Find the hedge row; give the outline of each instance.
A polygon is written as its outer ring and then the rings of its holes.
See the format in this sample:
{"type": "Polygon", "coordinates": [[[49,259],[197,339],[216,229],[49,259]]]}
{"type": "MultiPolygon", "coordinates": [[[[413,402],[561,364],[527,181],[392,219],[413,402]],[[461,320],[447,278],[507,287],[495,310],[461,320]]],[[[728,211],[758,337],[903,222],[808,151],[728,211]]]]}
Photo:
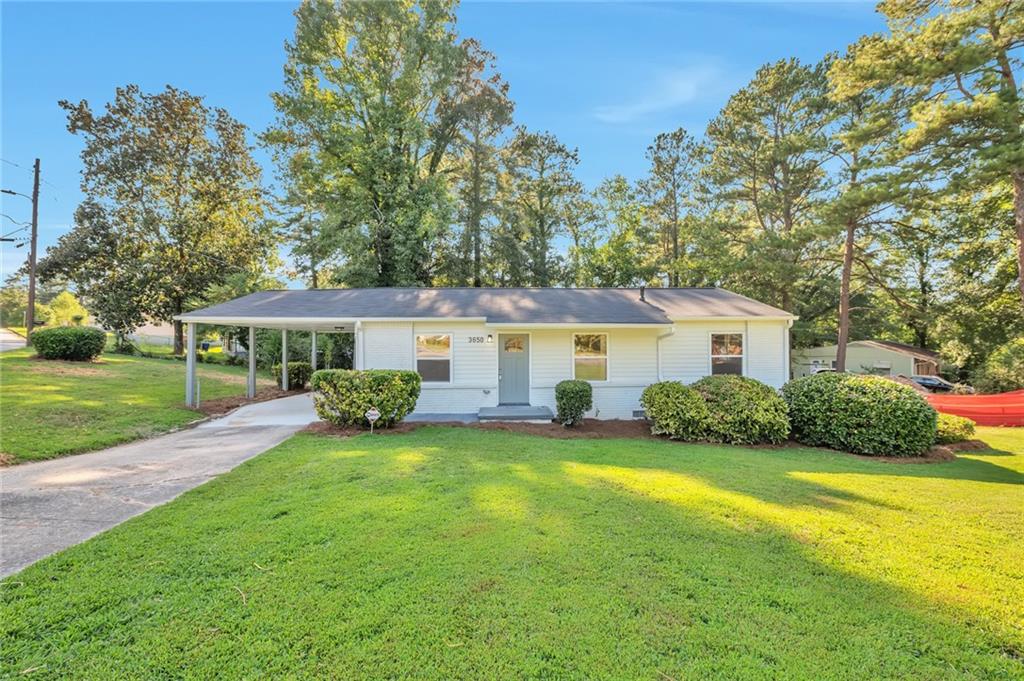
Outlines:
{"type": "Polygon", "coordinates": [[[783,387],[781,396],[772,388],[752,379],[736,376],[716,376],[704,378],[689,386],[676,382],[663,382],[649,386],[640,398],[654,433],[681,440],[751,444],[781,443],[789,436],[800,443],[868,455],[915,456],[923,454],[937,441],[949,442],[967,439],[973,434],[973,422],[955,417],[938,417],[934,409],[913,389],[880,377],[828,372],[793,380],[783,387]]]}
{"type": "Polygon", "coordinates": [[[825,372],[792,380],[783,387],[782,393],[789,407],[793,438],[799,442],[814,446],[823,446],[864,455],[917,456],[923,454],[935,443],[937,431],[937,413],[921,395],[909,387],[881,377],[843,373],[825,372]]]}
{"type": "MultiPolygon", "coordinates": [[[[288,390],[299,390],[304,389],[311,379],[313,372],[311,363],[303,361],[288,361],[288,390]]],[[[282,364],[275,364],[272,368],[274,378],[279,386],[281,382],[282,364]]]]}
{"type": "Polygon", "coordinates": [[[106,343],[106,336],[103,331],[95,328],[73,326],[75,327],[56,327],[33,332],[30,337],[31,344],[41,358],[53,360],[88,361],[95,359],[102,353],[106,343]]]}
{"type": "Polygon", "coordinates": [[[652,433],[666,435],[672,439],[740,444],[777,444],[785,441],[789,433],[786,404],[774,390],[759,381],[741,376],[724,375],[706,377],[689,386],[673,381],[657,383],[645,389],[641,398],[641,404],[652,423],[652,433]]]}
{"type": "MultiPolygon", "coordinates": [[[[314,394],[314,404],[318,417],[335,425],[351,427],[370,427],[365,414],[373,407],[380,412],[380,417],[374,426],[386,428],[396,424],[414,409],[421,390],[421,378],[417,372],[400,370],[337,370],[320,370],[313,373],[310,383],[314,394]]],[[[294,365],[289,361],[289,369],[294,365]]]]}

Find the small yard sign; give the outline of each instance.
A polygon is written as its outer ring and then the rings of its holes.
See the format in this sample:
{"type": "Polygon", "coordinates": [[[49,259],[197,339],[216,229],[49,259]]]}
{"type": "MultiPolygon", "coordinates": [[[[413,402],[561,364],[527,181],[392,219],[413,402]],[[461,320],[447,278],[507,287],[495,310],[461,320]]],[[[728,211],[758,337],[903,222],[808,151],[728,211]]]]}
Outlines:
{"type": "Polygon", "coordinates": [[[365,416],[370,424],[371,432],[372,434],[375,422],[379,419],[381,415],[379,411],[375,407],[371,407],[370,409],[365,412],[365,416]]]}

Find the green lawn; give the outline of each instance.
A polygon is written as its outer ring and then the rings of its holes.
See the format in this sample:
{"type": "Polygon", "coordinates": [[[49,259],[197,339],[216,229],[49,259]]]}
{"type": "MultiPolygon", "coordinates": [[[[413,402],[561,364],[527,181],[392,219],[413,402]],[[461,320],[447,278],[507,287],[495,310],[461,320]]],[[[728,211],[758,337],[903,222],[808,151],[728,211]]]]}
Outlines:
{"type": "Polygon", "coordinates": [[[560,440],[432,426],[404,435],[366,435],[344,440],[304,433],[171,503],[19,573],[0,587],[1,676],[23,678],[531,678],[628,679],[1023,678],[1024,661],[1024,430],[981,430],[993,448],[941,464],[891,464],[820,450],[789,448],[763,450],[628,440],[560,440]]]}
{"type": "MultiPolygon", "coordinates": [[[[7,351],[0,356],[0,451],[20,461],[42,459],[104,447],[165,431],[197,419],[201,415],[184,407],[184,362],[107,354],[92,363],[35,360],[33,349],[7,351]]],[[[245,394],[245,368],[200,364],[197,368],[203,400],[245,394]]],[[[272,381],[264,379],[262,385],[271,385],[272,381]]]]}

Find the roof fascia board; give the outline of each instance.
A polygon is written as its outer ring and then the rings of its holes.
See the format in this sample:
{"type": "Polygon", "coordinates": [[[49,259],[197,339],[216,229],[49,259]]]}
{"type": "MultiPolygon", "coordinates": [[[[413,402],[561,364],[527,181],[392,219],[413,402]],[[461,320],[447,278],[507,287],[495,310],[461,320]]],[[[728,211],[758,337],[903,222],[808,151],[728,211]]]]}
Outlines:
{"type": "Polygon", "coordinates": [[[798,316],[790,315],[774,315],[770,316],[752,315],[736,315],[730,316],[712,315],[710,316],[697,316],[675,317],[671,318],[673,322],[730,321],[794,321],[800,318],[798,316]]]}
{"type": "Polygon", "coordinates": [[[360,321],[365,323],[384,322],[485,322],[487,318],[481,317],[292,317],[240,316],[212,316],[204,315],[198,316],[187,314],[173,316],[173,320],[209,324],[223,324],[244,326],[249,325],[258,326],[263,323],[284,324],[326,324],[339,323],[350,324],[360,321]]]}
{"type": "Polygon", "coordinates": [[[504,322],[500,323],[487,323],[488,327],[503,329],[542,328],[554,329],[567,328],[667,328],[672,326],[671,322],[627,323],[585,322],[547,323],[515,322],[504,322]]]}

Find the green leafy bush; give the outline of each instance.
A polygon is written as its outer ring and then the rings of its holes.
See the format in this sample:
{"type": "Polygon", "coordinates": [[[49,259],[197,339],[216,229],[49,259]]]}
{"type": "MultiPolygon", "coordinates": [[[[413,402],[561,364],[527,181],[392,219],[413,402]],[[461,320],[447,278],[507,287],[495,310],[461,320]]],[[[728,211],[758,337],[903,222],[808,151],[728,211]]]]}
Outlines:
{"type": "Polygon", "coordinates": [[[1001,393],[1024,389],[1024,338],[1017,338],[997,348],[989,357],[982,368],[974,379],[975,387],[982,393],[1001,393]]]}
{"type": "Polygon", "coordinates": [[[376,427],[389,427],[399,422],[414,409],[420,393],[421,381],[419,374],[413,371],[395,370],[320,370],[313,373],[310,384],[314,392],[314,406],[320,418],[336,425],[369,427],[365,414],[372,406],[382,413],[376,427]]]}
{"type": "Polygon", "coordinates": [[[937,423],[937,443],[942,444],[949,444],[961,442],[974,438],[976,422],[968,418],[950,414],[943,413],[939,413],[937,423]]]}
{"type": "Polygon", "coordinates": [[[31,343],[35,348],[39,356],[45,359],[80,361],[89,361],[100,355],[106,345],[106,336],[104,332],[98,329],[85,327],[56,327],[37,331],[31,334],[31,343]]]}
{"type": "Polygon", "coordinates": [[[775,389],[754,379],[735,375],[707,376],[691,385],[704,398],[709,416],[706,426],[705,440],[736,444],[778,444],[786,441],[790,430],[786,403],[775,389]]]}
{"type": "Polygon", "coordinates": [[[581,422],[585,413],[593,407],[593,391],[590,383],[582,380],[563,380],[555,386],[555,395],[557,410],[557,421],[565,426],[574,426],[581,422]]]}
{"type": "Polygon", "coordinates": [[[643,391],[640,401],[651,424],[651,433],[659,435],[666,435],[670,438],[691,441],[704,439],[706,433],[709,416],[708,408],[702,396],[694,389],[676,381],[666,381],[650,385],[643,391]]]}
{"type": "MultiPolygon", "coordinates": [[[[288,390],[302,390],[310,381],[312,373],[312,367],[309,362],[297,361],[288,361],[288,390]]],[[[282,369],[281,364],[275,364],[272,369],[277,384],[280,385],[282,369]]]]}
{"type": "Polygon", "coordinates": [[[793,438],[804,444],[827,447],[867,455],[916,456],[924,454],[935,442],[937,414],[924,398],[913,389],[882,377],[828,372],[796,379],[783,386],[783,396],[788,404],[793,438]]]}

